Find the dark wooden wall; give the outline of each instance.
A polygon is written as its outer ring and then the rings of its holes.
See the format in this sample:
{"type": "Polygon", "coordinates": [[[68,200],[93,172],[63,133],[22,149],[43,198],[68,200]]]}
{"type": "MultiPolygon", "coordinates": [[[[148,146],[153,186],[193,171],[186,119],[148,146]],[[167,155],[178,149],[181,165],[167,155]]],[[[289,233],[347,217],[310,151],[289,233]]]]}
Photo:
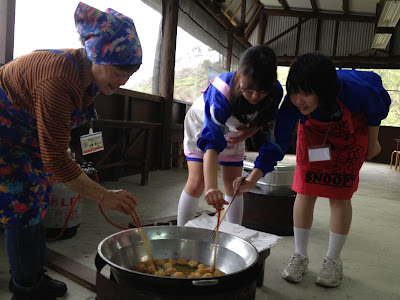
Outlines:
{"type": "MultiPolygon", "coordinates": [[[[71,136],[71,147],[76,153],[78,163],[91,162],[98,169],[100,180],[115,180],[123,176],[142,173],[145,155],[149,154],[149,170],[156,170],[161,168],[162,160],[162,139],[164,122],[163,115],[165,102],[163,97],[155,96],[122,89],[118,89],[113,95],[109,96],[100,95],[95,98],[95,106],[99,121],[104,120],[108,122],[117,121],[126,121],[127,126],[115,126],[111,124],[105,125],[95,121],[93,126],[94,132],[102,131],[105,150],[83,156],[81,155],[80,136],[89,133],[89,123],[73,130],[71,136]],[[152,127],[151,140],[147,148],[144,134],[135,139],[141,129],[152,127]],[[126,132],[128,136],[116,148],[115,145],[126,132]],[[104,156],[111,147],[115,147],[107,157],[104,156]]],[[[172,125],[168,134],[172,144],[171,155],[169,165],[172,165],[173,160],[178,154],[178,146],[183,142],[183,122],[189,103],[175,100],[172,105],[172,125]]]]}
{"type": "MultiPolygon", "coordinates": [[[[99,169],[100,180],[115,180],[123,176],[141,173],[143,169],[143,162],[146,154],[144,136],[139,137],[137,141],[129,140],[134,138],[141,128],[140,122],[146,125],[154,124],[149,148],[147,149],[149,156],[149,170],[156,170],[161,168],[162,154],[162,127],[165,122],[163,118],[164,104],[164,98],[123,89],[119,89],[113,96],[98,96],[95,100],[95,105],[99,120],[113,120],[133,122],[138,122],[137,127],[133,128],[126,142],[115,148],[109,156],[104,160],[104,153],[113,146],[123,133],[123,129],[110,126],[94,127],[94,131],[102,131],[103,135],[105,150],[84,156],[80,155],[81,151],[79,137],[89,132],[89,123],[72,131],[71,147],[77,152],[77,159],[79,163],[92,161],[95,167],[100,160],[108,167],[99,169]],[[125,153],[134,142],[137,142],[125,158],[121,159],[121,153],[125,153]],[[113,168],[111,164],[116,164],[122,160],[129,162],[129,166],[117,165],[113,168]]],[[[176,165],[176,159],[182,155],[179,145],[183,143],[183,124],[186,113],[191,104],[183,101],[174,100],[172,107],[172,125],[168,133],[172,145],[169,166],[176,165]]],[[[392,151],[396,148],[395,138],[400,138],[400,128],[381,126],[379,140],[382,147],[382,152],[370,161],[380,163],[389,164],[392,151]]],[[[256,151],[266,141],[266,135],[260,132],[245,142],[250,151],[256,151]]],[[[296,133],[294,131],[292,143],[287,153],[295,154],[296,133]]]]}

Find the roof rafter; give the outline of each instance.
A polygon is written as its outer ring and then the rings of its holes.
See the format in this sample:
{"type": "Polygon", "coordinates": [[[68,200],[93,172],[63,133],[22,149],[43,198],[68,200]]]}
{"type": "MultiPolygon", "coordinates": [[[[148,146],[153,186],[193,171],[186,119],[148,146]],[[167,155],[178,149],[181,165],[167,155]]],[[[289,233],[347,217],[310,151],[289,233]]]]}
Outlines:
{"type": "Polygon", "coordinates": [[[288,10],[289,8],[285,0],[278,0],[278,1],[281,5],[284,10],[288,10]]]}
{"type": "Polygon", "coordinates": [[[348,8],[349,5],[348,0],[343,0],[343,11],[345,15],[347,15],[349,11],[348,8]]]}
{"type": "MultiPolygon", "coordinates": [[[[348,68],[354,67],[361,68],[359,67],[372,68],[370,67],[379,68],[396,69],[400,69],[400,61],[398,56],[391,56],[387,57],[373,56],[373,59],[371,58],[372,56],[358,56],[352,55],[354,56],[341,56],[331,57],[337,67],[350,67],[348,68]]],[[[291,64],[296,58],[295,56],[278,56],[277,59],[278,65],[290,66],[291,64]]]]}
{"type": "Polygon", "coordinates": [[[242,0],[241,9],[241,25],[244,26],[245,26],[246,20],[245,22],[246,14],[246,0],[242,0]]]}
{"type": "Polygon", "coordinates": [[[301,11],[289,10],[284,11],[275,9],[265,9],[265,13],[270,16],[280,16],[299,17],[303,17],[305,18],[309,17],[326,20],[349,21],[361,22],[374,23],[377,21],[377,17],[375,16],[348,15],[341,14],[321,13],[301,11]]]}
{"type": "Polygon", "coordinates": [[[318,12],[318,7],[317,9],[316,1],[314,0],[310,0],[313,12],[318,12]]]}
{"type": "Polygon", "coordinates": [[[209,12],[226,30],[230,32],[247,48],[251,47],[251,44],[249,42],[239,31],[230,21],[225,15],[221,9],[221,7],[216,6],[213,2],[205,0],[197,0],[199,4],[209,12]]]}
{"type": "Polygon", "coordinates": [[[276,36],[264,44],[267,45],[268,45],[285,35],[289,32],[299,27],[304,23],[313,18],[314,17],[310,16],[308,17],[303,19],[296,24],[292,26],[280,34],[276,36]]]}
{"type": "Polygon", "coordinates": [[[257,24],[257,22],[256,21],[260,19],[263,14],[264,16],[263,10],[263,6],[264,5],[260,4],[256,12],[253,16],[253,17],[250,21],[246,29],[245,30],[245,38],[246,36],[247,40],[254,30],[257,24]]]}

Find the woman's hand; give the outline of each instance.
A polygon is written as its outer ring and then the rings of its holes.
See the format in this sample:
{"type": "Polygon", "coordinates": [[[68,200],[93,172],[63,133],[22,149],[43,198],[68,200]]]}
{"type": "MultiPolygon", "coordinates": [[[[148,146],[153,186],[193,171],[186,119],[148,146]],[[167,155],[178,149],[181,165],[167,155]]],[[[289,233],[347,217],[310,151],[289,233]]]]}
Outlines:
{"type": "Polygon", "coordinates": [[[226,138],[227,142],[229,143],[236,144],[244,141],[248,138],[254,135],[260,128],[258,127],[242,127],[244,128],[239,128],[235,136],[230,137],[226,138]]]}
{"type": "Polygon", "coordinates": [[[135,212],[138,202],[134,195],[129,192],[125,190],[107,190],[103,195],[103,199],[99,204],[111,210],[116,210],[128,215],[131,215],[134,210],[135,212]]]}
{"type": "Polygon", "coordinates": [[[209,205],[211,205],[217,210],[221,209],[222,208],[224,204],[229,204],[229,202],[228,202],[224,199],[223,194],[219,189],[217,189],[211,188],[207,190],[204,197],[206,201],[209,205]]]}

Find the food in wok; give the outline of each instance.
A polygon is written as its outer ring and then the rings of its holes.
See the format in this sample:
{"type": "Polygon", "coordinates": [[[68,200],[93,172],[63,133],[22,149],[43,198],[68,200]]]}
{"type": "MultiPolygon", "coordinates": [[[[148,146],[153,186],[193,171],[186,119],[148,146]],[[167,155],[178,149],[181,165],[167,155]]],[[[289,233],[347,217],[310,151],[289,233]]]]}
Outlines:
{"type": "Polygon", "coordinates": [[[152,261],[148,261],[138,264],[132,269],[138,272],[150,274],[163,277],[167,276],[177,278],[204,278],[217,276],[221,276],[226,275],[221,271],[217,269],[213,271],[211,266],[208,266],[204,264],[200,264],[194,260],[189,260],[182,258],[177,259],[179,260],[170,259],[166,260],[160,259],[155,260],[156,267],[153,265],[152,261]]]}

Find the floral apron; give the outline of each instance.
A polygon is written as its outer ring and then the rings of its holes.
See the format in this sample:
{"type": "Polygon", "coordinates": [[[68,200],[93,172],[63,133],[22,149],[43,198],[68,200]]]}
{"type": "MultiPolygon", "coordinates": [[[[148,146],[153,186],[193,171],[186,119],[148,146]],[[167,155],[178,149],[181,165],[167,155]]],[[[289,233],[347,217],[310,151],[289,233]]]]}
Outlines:
{"type": "Polygon", "coordinates": [[[363,113],[352,114],[338,99],[338,102],[343,112],[342,119],[338,122],[330,122],[326,123],[315,120],[309,115],[305,124],[299,124],[298,129],[296,156],[297,164],[295,170],[294,182],[292,188],[296,192],[304,195],[325,197],[335,199],[351,199],[353,193],[357,190],[359,181],[359,171],[365,159],[368,145],[368,128],[366,115],[363,113]],[[311,145],[317,145],[323,143],[326,136],[326,144],[329,144],[331,148],[331,159],[327,161],[309,162],[308,150],[311,145]]]}
{"type": "MultiPolygon", "coordinates": [[[[24,227],[33,226],[39,223],[44,217],[50,200],[53,181],[52,173],[43,165],[40,152],[36,119],[26,111],[11,103],[4,91],[0,87],[0,223],[5,226],[16,227],[24,227]]],[[[71,129],[79,126],[96,116],[93,101],[88,107],[78,108],[71,114],[71,129]]],[[[69,53],[59,50],[47,50],[64,57],[73,62],[79,74],[78,65],[69,53]]],[[[94,87],[93,95],[97,94],[96,87],[94,87]]]]}

